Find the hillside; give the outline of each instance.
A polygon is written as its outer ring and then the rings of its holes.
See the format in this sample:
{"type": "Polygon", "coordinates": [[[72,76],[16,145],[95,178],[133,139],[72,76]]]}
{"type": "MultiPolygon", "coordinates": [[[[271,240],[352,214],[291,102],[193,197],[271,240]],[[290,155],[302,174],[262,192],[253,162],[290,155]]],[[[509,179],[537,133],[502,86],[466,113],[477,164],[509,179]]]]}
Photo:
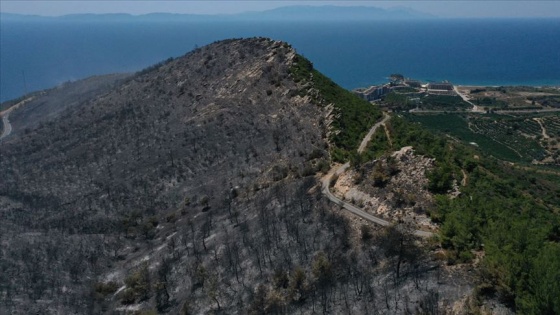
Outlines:
{"type": "MultiPolygon", "coordinates": [[[[370,314],[467,314],[481,312],[556,313],[558,262],[559,218],[558,175],[516,168],[459,141],[432,134],[398,115],[382,116],[380,110],[336,85],[288,44],[263,38],[223,40],[155,65],[133,75],[117,75],[86,79],[22,98],[30,100],[9,114],[15,130],[0,145],[0,314],[194,314],[202,313],[225,314],[370,314]],[[387,220],[389,227],[381,227],[345,211],[350,203],[387,220]],[[372,140],[357,149],[371,127],[372,140]],[[332,186],[330,196],[324,196],[325,186],[332,186]]],[[[4,109],[22,100],[4,103],[4,109]]]]}
{"type": "MultiPolygon", "coordinates": [[[[127,257],[134,249],[149,253],[150,241],[156,238],[169,236],[175,223],[161,230],[167,217],[184,217],[181,226],[186,229],[186,220],[199,229],[204,222],[214,222],[209,218],[218,217],[216,229],[224,228],[222,219],[240,216],[247,204],[233,210],[233,193],[245,198],[283,178],[299,176],[314,160],[310,156],[315,149],[315,156],[322,157],[325,145],[321,137],[321,109],[294,98],[288,93],[297,86],[286,79],[289,69],[286,59],[290,56],[274,56],[281,44],[268,41],[224,42],[194,52],[185,57],[143,71],[111,92],[83,102],[66,110],[56,121],[44,124],[20,137],[8,139],[3,145],[1,153],[3,226],[3,241],[19,253],[9,253],[3,277],[17,274],[22,268],[17,259],[20,251],[32,253],[31,267],[41,281],[31,281],[23,292],[35,300],[60,294],[58,282],[65,286],[67,277],[89,290],[94,286],[86,278],[101,277],[99,270],[113,263],[111,258],[127,257]],[[298,141],[289,141],[297,135],[298,141]]],[[[32,275],[25,272],[21,276],[1,279],[16,286],[32,275]]],[[[84,293],[71,290],[67,293],[78,301],[84,293]]],[[[77,310],[84,307],[78,303],[77,310]]]]}
{"type": "MultiPolygon", "coordinates": [[[[323,311],[328,313],[413,312],[450,309],[469,295],[472,285],[461,269],[447,269],[429,254],[429,249],[399,229],[382,229],[357,221],[320,195],[319,175],[329,170],[332,156],[340,160],[350,155],[373,122],[381,117],[380,111],[355,98],[322,75],[287,44],[262,38],[220,41],[149,68],[126,79],[113,88],[67,106],[51,120],[31,125],[25,132],[17,131],[2,142],[0,153],[0,212],[1,220],[0,293],[3,309],[12,314],[45,313],[109,314],[194,313],[283,313],[323,311]]],[[[23,115],[24,109],[16,109],[13,116],[23,115]]],[[[36,102],[46,101],[38,96],[36,102]]]]}
{"type": "MultiPolygon", "coordinates": [[[[10,121],[13,126],[13,130],[14,134],[25,132],[26,129],[32,129],[39,125],[55,119],[68,108],[90,101],[108,92],[127,78],[130,74],[112,74],[108,75],[95,76],[85,79],[73,82],[67,82],[54,88],[48,90],[32,93],[23,98],[15,100],[15,104],[22,99],[27,99],[26,104],[19,110],[10,115],[10,121]]],[[[14,101],[2,103],[7,107],[14,104],[14,101]]]]}
{"type": "MultiPolygon", "coordinates": [[[[485,299],[498,299],[520,314],[554,314],[559,312],[560,288],[556,280],[560,275],[557,258],[560,252],[559,236],[560,226],[560,174],[557,168],[544,168],[513,163],[495,158],[493,153],[454,138],[434,134],[407,120],[403,117],[394,117],[387,127],[390,140],[383,134],[375,135],[367,154],[377,154],[407,145],[414,146],[415,152],[435,159],[434,169],[426,174],[429,181],[427,188],[434,193],[435,204],[422,210],[440,226],[440,239],[448,264],[455,265],[473,264],[477,271],[476,297],[483,304],[485,299]]],[[[404,190],[403,203],[413,205],[419,201],[404,190]]],[[[366,163],[357,169],[368,168],[366,163]]]]}

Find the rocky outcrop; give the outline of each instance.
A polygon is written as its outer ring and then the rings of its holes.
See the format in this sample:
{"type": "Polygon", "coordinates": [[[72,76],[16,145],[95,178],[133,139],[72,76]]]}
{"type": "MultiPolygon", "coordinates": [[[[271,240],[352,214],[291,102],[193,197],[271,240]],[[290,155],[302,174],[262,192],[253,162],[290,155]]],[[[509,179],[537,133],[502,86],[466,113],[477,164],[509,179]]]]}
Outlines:
{"type": "Polygon", "coordinates": [[[395,222],[402,221],[413,223],[420,228],[433,230],[437,228],[426,215],[426,210],[433,206],[433,196],[427,189],[428,180],[425,173],[433,169],[435,160],[414,154],[413,147],[404,147],[397,151],[393,152],[390,156],[386,156],[374,161],[366,163],[356,170],[352,170],[340,176],[335,188],[346,200],[351,200],[355,204],[362,206],[367,211],[395,222]]]}

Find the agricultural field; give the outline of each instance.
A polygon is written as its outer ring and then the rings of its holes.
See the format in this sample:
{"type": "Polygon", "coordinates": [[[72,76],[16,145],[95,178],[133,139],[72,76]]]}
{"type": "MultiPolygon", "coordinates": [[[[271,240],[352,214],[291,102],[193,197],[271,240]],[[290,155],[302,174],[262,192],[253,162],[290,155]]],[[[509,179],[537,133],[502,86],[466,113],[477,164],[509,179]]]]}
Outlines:
{"type": "Polygon", "coordinates": [[[520,158],[527,160],[531,160],[542,161],[546,156],[546,151],[540,144],[539,140],[541,136],[541,129],[537,122],[529,118],[520,117],[512,118],[503,116],[493,115],[488,117],[472,117],[469,121],[469,128],[475,133],[487,136],[497,142],[501,143],[510,148],[517,153],[520,158]]]}
{"type": "Polygon", "coordinates": [[[423,97],[422,96],[421,101],[420,108],[424,110],[436,110],[453,111],[470,109],[472,106],[468,103],[464,101],[460,96],[453,95],[427,95],[423,97]]]}
{"type": "Polygon", "coordinates": [[[560,108],[560,89],[551,87],[540,88],[538,87],[525,87],[521,86],[511,87],[487,87],[465,86],[458,86],[460,92],[468,96],[471,101],[487,110],[500,110],[531,109],[560,108]]]}
{"type": "Polygon", "coordinates": [[[460,96],[452,95],[439,95],[427,94],[424,92],[417,92],[416,89],[410,88],[405,89],[399,89],[398,91],[394,91],[385,96],[383,100],[383,106],[394,111],[412,110],[419,111],[441,111],[439,112],[465,111],[473,107],[472,105],[464,101],[460,96]]]}
{"type": "Polygon", "coordinates": [[[453,113],[449,114],[415,115],[407,114],[406,116],[409,120],[420,123],[429,129],[444,133],[459,140],[479,147],[488,154],[507,161],[556,165],[560,164],[560,113],[527,115],[500,115],[492,114],[482,115],[453,113]]]}

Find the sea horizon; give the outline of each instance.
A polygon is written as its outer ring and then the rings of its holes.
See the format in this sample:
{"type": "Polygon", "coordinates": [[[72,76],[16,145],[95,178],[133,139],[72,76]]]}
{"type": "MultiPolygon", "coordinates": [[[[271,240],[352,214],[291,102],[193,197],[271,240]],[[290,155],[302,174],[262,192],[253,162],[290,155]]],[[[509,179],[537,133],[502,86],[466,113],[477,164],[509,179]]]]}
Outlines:
{"type": "Polygon", "coordinates": [[[457,85],[501,86],[560,86],[560,37],[555,30],[560,29],[560,19],[436,19],[430,20],[336,22],[216,22],[122,23],[8,22],[3,21],[0,42],[2,49],[0,76],[0,102],[20,97],[27,92],[42,90],[95,75],[138,71],[170,57],[179,57],[197,47],[228,38],[262,36],[288,42],[300,53],[312,61],[317,69],[345,88],[351,89],[384,83],[392,72],[423,81],[448,81],[457,85]]]}

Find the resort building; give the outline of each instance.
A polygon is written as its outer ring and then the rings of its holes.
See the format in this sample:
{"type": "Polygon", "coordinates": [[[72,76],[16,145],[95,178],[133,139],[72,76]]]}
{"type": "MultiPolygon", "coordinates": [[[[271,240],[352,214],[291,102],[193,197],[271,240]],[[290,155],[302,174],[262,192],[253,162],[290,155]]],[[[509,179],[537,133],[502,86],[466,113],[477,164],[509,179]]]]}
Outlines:
{"type": "Polygon", "coordinates": [[[429,83],[427,86],[427,92],[428,94],[447,95],[455,95],[454,88],[453,84],[452,84],[448,82],[441,82],[439,83],[429,83]]]}

